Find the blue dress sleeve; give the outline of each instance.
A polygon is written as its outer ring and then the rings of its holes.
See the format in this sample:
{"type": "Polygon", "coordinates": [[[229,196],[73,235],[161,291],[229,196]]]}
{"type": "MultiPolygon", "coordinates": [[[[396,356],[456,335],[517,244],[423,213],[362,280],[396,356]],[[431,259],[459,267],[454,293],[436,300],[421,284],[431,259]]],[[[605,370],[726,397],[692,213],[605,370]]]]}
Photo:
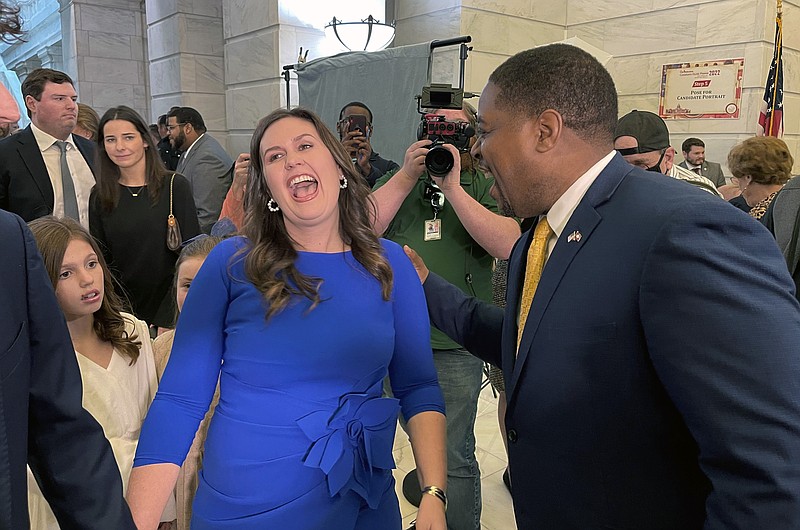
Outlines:
{"type": "Polygon", "coordinates": [[[437,378],[430,341],[430,323],[424,293],[418,276],[412,264],[399,245],[385,240],[381,240],[393,270],[394,278],[392,297],[395,334],[395,350],[389,366],[389,376],[394,396],[400,400],[403,416],[407,421],[416,414],[426,411],[435,411],[445,413],[444,402],[437,378]]]}
{"type": "Polygon", "coordinates": [[[237,249],[235,242],[241,238],[232,238],[221,243],[211,252],[193,281],[178,321],[172,352],[157,393],[142,427],[134,467],[151,464],[164,463],[182,464],[189,449],[198,427],[210,405],[220,372],[224,346],[224,326],[228,305],[230,282],[228,275],[228,262],[237,249]]]}

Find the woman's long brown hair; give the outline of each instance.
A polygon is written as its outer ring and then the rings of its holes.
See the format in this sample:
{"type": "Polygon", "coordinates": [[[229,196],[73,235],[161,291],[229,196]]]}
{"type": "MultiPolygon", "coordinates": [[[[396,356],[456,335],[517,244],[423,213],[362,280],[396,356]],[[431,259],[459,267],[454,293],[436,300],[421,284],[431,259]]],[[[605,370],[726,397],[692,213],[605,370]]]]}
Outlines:
{"type": "Polygon", "coordinates": [[[93,330],[101,340],[110,342],[114,348],[129,358],[131,366],[137,361],[141,344],[136,333],[127,334],[125,318],[120,314],[124,303],[114,290],[111,273],[95,240],[77,221],[66,217],[61,219],[51,216],[47,216],[31,221],[29,225],[35,239],[54,290],[57,288],[58,279],[67,247],[72,240],[82,240],[89,244],[96,255],[104,276],[103,282],[104,294],[100,308],[94,314],[93,330]]]}
{"type": "Polygon", "coordinates": [[[165,179],[172,174],[164,165],[158,153],[157,146],[153,144],[149,128],[140,115],[129,107],[122,105],[110,109],[103,114],[98,127],[97,140],[98,175],[96,187],[97,198],[100,206],[104,212],[109,213],[117,206],[119,199],[119,187],[120,169],[109,157],[105,150],[104,133],[104,127],[110,120],[123,120],[133,124],[146,146],[145,151],[145,180],[149,196],[153,205],[157,204],[165,179]]]}
{"type": "Polygon", "coordinates": [[[316,114],[307,109],[296,108],[291,110],[279,109],[260,120],[252,137],[250,151],[251,162],[244,202],[245,219],[242,233],[249,239],[250,247],[245,260],[245,272],[248,278],[264,296],[268,304],[266,315],[267,320],[285,308],[293,296],[302,296],[312,301],[311,310],[320,302],[319,289],[322,279],[305,276],[296,269],[295,262],[298,254],[287,231],[282,213],[268,211],[267,204],[272,196],[266,184],[260,150],[260,142],[267,129],[281,119],[292,117],[311,122],[323,143],[331,153],[337,165],[348,181],[348,187],[339,192],[339,232],[344,243],[350,246],[353,257],[381,284],[383,300],[390,300],[393,278],[392,271],[379,241],[372,228],[376,210],[369,188],[363,178],[356,170],[344,148],[316,114]]]}

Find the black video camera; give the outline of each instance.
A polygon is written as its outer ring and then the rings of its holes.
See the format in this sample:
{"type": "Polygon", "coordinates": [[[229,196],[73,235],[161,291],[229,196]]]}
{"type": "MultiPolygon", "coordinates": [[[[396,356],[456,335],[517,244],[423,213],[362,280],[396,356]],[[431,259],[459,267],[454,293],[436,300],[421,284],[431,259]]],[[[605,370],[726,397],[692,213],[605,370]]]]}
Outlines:
{"type": "Polygon", "coordinates": [[[442,144],[452,144],[461,152],[467,152],[470,148],[469,144],[476,131],[469,123],[446,121],[445,116],[433,114],[424,114],[418,128],[417,140],[427,139],[432,142],[430,149],[425,158],[425,166],[429,173],[434,176],[441,177],[447,174],[454,166],[454,160],[452,154],[442,144]]]}

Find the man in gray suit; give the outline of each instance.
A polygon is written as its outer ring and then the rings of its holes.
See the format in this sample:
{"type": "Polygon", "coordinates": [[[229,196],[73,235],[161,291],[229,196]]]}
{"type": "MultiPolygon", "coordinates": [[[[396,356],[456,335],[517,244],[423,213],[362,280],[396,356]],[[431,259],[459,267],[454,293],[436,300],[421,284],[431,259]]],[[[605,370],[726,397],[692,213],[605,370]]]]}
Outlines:
{"type": "Polygon", "coordinates": [[[720,165],[717,163],[706,161],[705,156],[705,145],[703,141],[697,138],[687,138],[682,145],[682,152],[684,160],[679,166],[694,172],[709,179],[718,187],[725,185],[726,181],[720,165]]]}
{"type": "Polygon", "coordinates": [[[176,171],[186,177],[191,185],[201,231],[209,234],[214,223],[218,220],[224,199],[232,183],[233,161],[217,140],[207,134],[205,124],[199,112],[192,107],[179,107],[170,111],[167,117],[167,128],[171,145],[181,153],[176,171]]]}

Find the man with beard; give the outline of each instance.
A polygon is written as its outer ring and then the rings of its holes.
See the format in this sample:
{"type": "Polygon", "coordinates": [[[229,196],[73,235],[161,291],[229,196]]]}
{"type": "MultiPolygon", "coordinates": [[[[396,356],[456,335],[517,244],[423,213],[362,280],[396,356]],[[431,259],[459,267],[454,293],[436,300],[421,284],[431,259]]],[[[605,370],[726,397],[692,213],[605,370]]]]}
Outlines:
{"type": "Polygon", "coordinates": [[[219,218],[223,202],[232,182],[234,162],[218,141],[208,134],[202,117],[198,111],[190,107],[179,107],[169,112],[167,118],[167,128],[172,146],[181,153],[176,171],[186,177],[191,185],[201,231],[209,234],[213,225],[219,218]]]}
{"type": "MultiPolygon", "coordinates": [[[[168,129],[167,128],[167,114],[159,115],[158,122],[158,132],[160,140],[157,145],[158,150],[161,158],[167,168],[172,171],[176,170],[180,157],[179,153],[172,146],[168,129]]],[[[178,108],[174,106],[171,110],[178,108]]]]}
{"type": "MultiPolygon", "coordinates": [[[[518,528],[708,528],[800,528],[800,311],[783,257],[768,232],[757,221],[698,188],[630,165],[613,149],[617,119],[617,95],[611,76],[594,57],[576,47],[557,43],[522,52],[508,59],[492,73],[481,97],[478,141],[471,152],[496,179],[494,194],[519,217],[537,219],[536,226],[521,237],[510,257],[505,311],[470,296],[427,269],[417,255],[408,250],[423,281],[432,322],[469,351],[503,367],[508,399],[506,422],[515,512],[518,528]]],[[[458,175],[458,166],[444,180],[458,175]]]]}
{"type": "MultiPolygon", "coordinates": [[[[463,170],[444,179],[428,174],[424,165],[431,141],[426,139],[413,143],[406,152],[402,168],[378,179],[373,194],[378,207],[377,232],[402,245],[406,244],[418,249],[435,270],[468,294],[491,301],[491,274],[493,257],[506,258],[520,233],[519,225],[516,220],[499,215],[496,202],[488,193],[494,181],[476,168],[469,153],[455,153],[454,157],[464,159],[463,170]]],[[[480,474],[475,457],[474,426],[481,381],[483,363],[464,350],[463,346],[432,327],[431,340],[434,361],[445,402],[447,418],[448,505],[447,522],[450,530],[476,530],[480,528],[481,501],[480,474]]],[[[450,122],[469,122],[474,128],[476,111],[466,102],[462,110],[437,110],[435,114],[443,116],[450,122]]]]}
{"type": "Polygon", "coordinates": [[[88,228],[88,199],[95,182],[93,168],[95,148],[93,142],[72,133],[77,121],[77,95],[70,77],[66,73],[41,67],[31,72],[22,85],[22,92],[31,124],[21,132],[0,141],[0,208],[16,213],[27,222],[46,215],[67,216],[79,221],[84,227],[88,228]]]}
{"type": "Polygon", "coordinates": [[[682,144],[682,153],[685,160],[678,165],[686,169],[708,178],[718,187],[722,186],[726,184],[726,180],[719,163],[707,161],[705,155],[705,144],[701,139],[692,137],[685,140],[682,144]]]}

